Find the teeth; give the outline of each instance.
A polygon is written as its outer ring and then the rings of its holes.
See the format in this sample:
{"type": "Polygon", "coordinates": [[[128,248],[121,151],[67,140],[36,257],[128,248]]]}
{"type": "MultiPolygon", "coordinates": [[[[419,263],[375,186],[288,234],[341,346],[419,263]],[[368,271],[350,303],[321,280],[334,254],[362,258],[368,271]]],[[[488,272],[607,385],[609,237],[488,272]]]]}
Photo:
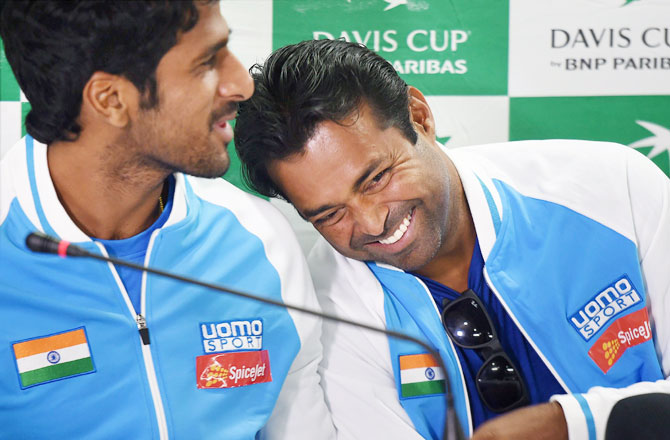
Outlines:
{"type": "Polygon", "coordinates": [[[407,230],[411,220],[411,211],[403,220],[396,231],[385,239],[379,240],[379,243],[387,245],[392,244],[396,242],[402,238],[404,234],[407,230]]]}

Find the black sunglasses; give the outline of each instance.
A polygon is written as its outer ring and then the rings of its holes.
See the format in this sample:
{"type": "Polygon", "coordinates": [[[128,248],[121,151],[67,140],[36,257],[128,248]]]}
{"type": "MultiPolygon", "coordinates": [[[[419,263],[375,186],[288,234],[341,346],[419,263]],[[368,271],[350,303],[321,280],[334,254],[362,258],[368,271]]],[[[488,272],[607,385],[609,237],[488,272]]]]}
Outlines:
{"type": "Polygon", "coordinates": [[[469,289],[458,298],[451,301],[444,300],[442,316],[442,321],[447,334],[454,343],[463,348],[476,350],[484,362],[476,376],[476,382],[477,390],[483,403],[493,412],[502,412],[522,406],[529,402],[527,389],[518,369],[503,349],[498,338],[490,318],[474,291],[469,289]]]}

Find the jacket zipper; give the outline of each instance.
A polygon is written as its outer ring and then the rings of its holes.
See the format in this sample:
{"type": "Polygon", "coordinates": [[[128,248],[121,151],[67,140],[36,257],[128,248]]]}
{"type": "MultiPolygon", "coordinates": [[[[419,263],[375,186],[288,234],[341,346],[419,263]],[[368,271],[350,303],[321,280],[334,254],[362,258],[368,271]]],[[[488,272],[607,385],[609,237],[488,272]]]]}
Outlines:
{"type": "Polygon", "coordinates": [[[146,320],[142,314],[138,314],[136,317],[136,321],[140,335],[143,345],[149,345],[150,343],[149,332],[148,328],[146,324],[146,320]]]}
{"type": "MultiPolygon", "coordinates": [[[[109,267],[130,313],[137,325],[141,346],[144,364],[154,406],[159,433],[160,440],[168,440],[168,434],[166,418],[161,395],[151,354],[150,344],[149,331],[145,317],[146,313],[145,306],[146,271],[142,274],[141,297],[141,313],[136,313],[125,288],[113,264],[108,262],[109,267]]],[[[159,231],[157,230],[152,233],[146,253],[145,261],[145,265],[148,263],[151,249],[156,235],[159,231]]],[[[106,249],[101,243],[96,242],[104,256],[108,256],[106,249]]]]}

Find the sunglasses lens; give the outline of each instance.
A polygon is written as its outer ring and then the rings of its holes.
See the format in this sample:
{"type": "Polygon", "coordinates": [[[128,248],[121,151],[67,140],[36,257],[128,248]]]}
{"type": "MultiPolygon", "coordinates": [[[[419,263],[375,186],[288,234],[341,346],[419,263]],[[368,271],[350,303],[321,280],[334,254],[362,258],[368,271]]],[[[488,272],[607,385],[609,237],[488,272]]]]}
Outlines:
{"type": "Polygon", "coordinates": [[[454,341],[466,347],[473,347],[487,343],[493,339],[493,332],[486,316],[475,301],[470,299],[459,301],[449,305],[444,309],[443,320],[445,327],[454,341]]]}
{"type": "Polygon", "coordinates": [[[498,355],[491,358],[481,369],[477,377],[477,386],[482,397],[486,404],[494,411],[500,411],[509,409],[515,404],[519,404],[524,395],[523,386],[521,379],[518,373],[511,363],[504,356],[498,355]]]}

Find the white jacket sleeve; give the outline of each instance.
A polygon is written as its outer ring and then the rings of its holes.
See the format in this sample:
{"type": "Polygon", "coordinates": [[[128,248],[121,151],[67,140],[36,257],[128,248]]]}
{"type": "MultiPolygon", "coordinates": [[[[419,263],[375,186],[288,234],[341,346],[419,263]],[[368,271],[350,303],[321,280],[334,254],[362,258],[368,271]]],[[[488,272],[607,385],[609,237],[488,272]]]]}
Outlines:
{"type": "MultiPolygon", "coordinates": [[[[339,439],[420,439],[410,419],[399,402],[390,359],[390,351],[387,337],[383,334],[345,324],[325,321],[323,327],[324,358],[320,367],[327,403],[331,411],[339,439]]],[[[325,312],[380,328],[385,328],[384,299],[382,288],[370,270],[364,263],[346,258],[339,254],[323,239],[319,239],[308,259],[317,292],[317,296],[325,312]]]]}
{"type": "MultiPolygon", "coordinates": [[[[318,369],[322,357],[321,332],[322,320],[311,315],[289,310],[300,338],[301,348],[293,362],[283,385],[273,412],[259,438],[270,440],[281,439],[292,440],[335,439],[335,432],[330,412],[326,405],[318,369]]],[[[290,235],[292,246],[282,252],[292,254],[280,275],[282,282],[282,289],[285,302],[318,311],[319,307],[305,259],[295,239],[290,235]]],[[[286,245],[286,239],[281,241],[286,245]]]]}
{"type": "MultiPolygon", "coordinates": [[[[595,431],[596,440],[604,439],[610,413],[614,405],[623,398],[646,393],[670,393],[670,301],[670,179],[654,164],[642,155],[631,149],[628,155],[628,183],[630,202],[630,211],[634,224],[640,262],[648,300],[648,310],[654,334],[654,342],[665,379],[654,382],[641,382],[622,389],[595,387],[584,394],[552,396],[552,400],[558,401],[562,407],[568,424],[569,438],[573,440],[589,438],[589,433],[595,431]]],[[[626,206],[622,206],[622,212],[626,210],[626,206]]]]}

